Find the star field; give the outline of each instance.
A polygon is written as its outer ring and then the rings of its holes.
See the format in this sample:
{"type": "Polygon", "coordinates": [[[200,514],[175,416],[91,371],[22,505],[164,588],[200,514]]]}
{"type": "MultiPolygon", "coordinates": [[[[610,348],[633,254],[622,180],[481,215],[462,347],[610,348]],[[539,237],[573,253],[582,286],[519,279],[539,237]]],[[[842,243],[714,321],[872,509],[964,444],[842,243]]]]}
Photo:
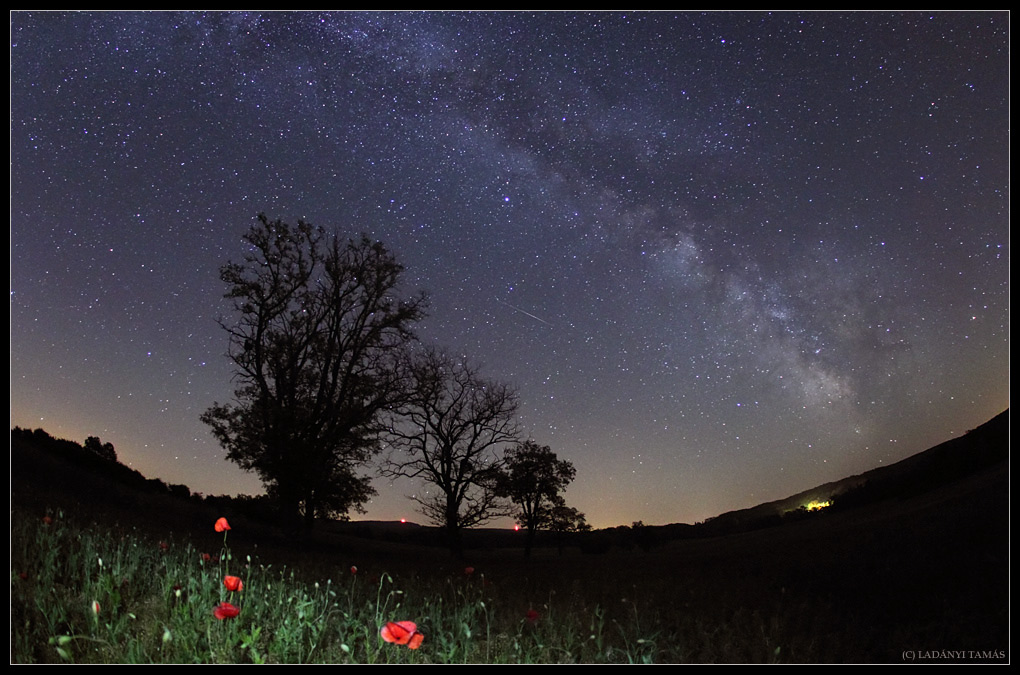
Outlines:
{"type": "MultiPolygon", "coordinates": [[[[556,13],[12,12],[11,35],[11,423],[81,442],[91,434],[113,443],[121,460],[146,474],[208,494],[258,493],[259,481],[228,462],[198,415],[232,396],[231,369],[218,319],[230,312],[217,269],[244,254],[241,236],[259,212],[382,240],[404,265],[407,291],[427,290],[433,301],[419,336],[480,363],[486,375],[518,386],[525,432],[578,468],[566,498],[597,527],[694,521],[790,494],[909,456],[987,421],[1009,406],[1009,13],[556,13]]],[[[366,518],[412,518],[411,484],[380,482],[366,518]]]]}

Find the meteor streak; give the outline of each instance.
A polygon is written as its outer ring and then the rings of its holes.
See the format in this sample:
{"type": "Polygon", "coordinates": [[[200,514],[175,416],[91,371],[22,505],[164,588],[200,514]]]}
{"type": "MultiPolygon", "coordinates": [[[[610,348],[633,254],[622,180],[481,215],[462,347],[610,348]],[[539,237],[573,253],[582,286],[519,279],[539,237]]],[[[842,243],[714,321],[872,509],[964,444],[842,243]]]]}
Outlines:
{"type": "Polygon", "coordinates": [[[554,326],[551,323],[541,318],[522,309],[501,300],[497,296],[496,300],[497,302],[525,315],[538,321],[549,326],[554,326]]]}

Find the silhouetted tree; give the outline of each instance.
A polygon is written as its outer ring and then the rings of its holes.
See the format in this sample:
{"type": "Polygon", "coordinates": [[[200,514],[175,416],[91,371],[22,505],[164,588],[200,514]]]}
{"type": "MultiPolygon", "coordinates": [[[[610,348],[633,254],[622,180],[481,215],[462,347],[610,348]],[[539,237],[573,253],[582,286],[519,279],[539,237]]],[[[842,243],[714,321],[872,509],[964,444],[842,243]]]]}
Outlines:
{"type": "Polygon", "coordinates": [[[235,364],[235,403],[213,405],[201,417],[227,452],[228,459],[259,475],[269,494],[278,499],[284,518],[293,520],[302,514],[309,528],[317,515],[342,515],[361,506],[374,492],[367,478],[356,473],[378,450],[378,414],[398,402],[404,387],[395,368],[399,353],[412,338],[411,325],[424,315],[425,296],[401,300],[397,296],[402,268],[383,244],[366,239],[343,241],[301,221],[294,227],[261,215],[244,238],[249,250],[243,262],[222,266],[219,278],[227,284],[236,315],[232,322],[219,322],[229,335],[229,356],[235,364]]]}
{"type": "Polygon", "coordinates": [[[168,489],[172,496],[181,499],[189,499],[191,495],[190,489],[185,484],[169,484],[168,489]]]}
{"type": "Polygon", "coordinates": [[[462,554],[461,530],[509,513],[495,489],[502,462],[499,452],[505,444],[516,441],[518,437],[517,415],[518,400],[516,391],[507,385],[482,379],[475,367],[434,349],[425,349],[407,367],[411,393],[405,403],[394,410],[396,414],[390,435],[396,451],[390,455],[382,471],[384,476],[422,479],[427,485],[426,492],[412,496],[425,516],[445,529],[448,547],[456,554],[462,554]]]}
{"type": "Polygon", "coordinates": [[[640,548],[646,552],[658,543],[658,539],[656,530],[644,524],[643,521],[634,521],[631,527],[631,535],[633,542],[637,544],[640,548]]]}
{"type": "Polygon", "coordinates": [[[558,497],[556,504],[551,509],[551,521],[548,528],[555,533],[555,538],[560,555],[562,555],[564,538],[567,533],[582,532],[590,532],[592,528],[587,522],[584,514],[573,507],[567,507],[562,498],[558,497]]]}
{"type": "Polygon", "coordinates": [[[530,556],[537,530],[549,528],[553,522],[553,508],[564,504],[560,494],[575,477],[577,471],[569,461],[559,460],[548,446],[541,446],[533,440],[528,440],[510,449],[505,456],[504,470],[500,477],[498,488],[499,495],[508,498],[515,506],[515,517],[526,528],[525,555],[530,556]]]}
{"type": "Polygon", "coordinates": [[[551,510],[551,521],[549,529],[558,532],[586,532],[591,531],[591,527],[586,520],[585,514],[573,507],[568,507],[562,501],[554,506],[551,510]]]}
{"type": "Polygon", "coordinates": [[[108,442],[104,444],[99,438],[90,436],[86,440],[84,446],[85,450],[105,460],[113,462],[117,462],[117,457],[114,446],[108,442]]]}

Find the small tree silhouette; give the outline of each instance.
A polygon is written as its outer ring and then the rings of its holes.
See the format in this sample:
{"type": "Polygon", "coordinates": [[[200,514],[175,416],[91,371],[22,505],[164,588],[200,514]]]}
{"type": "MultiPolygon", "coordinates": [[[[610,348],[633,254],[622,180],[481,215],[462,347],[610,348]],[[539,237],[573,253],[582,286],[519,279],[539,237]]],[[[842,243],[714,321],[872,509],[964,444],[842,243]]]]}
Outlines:
{"type": "MultiPolygon", "coordinates": [[[[560,494],[575,477],[577,471],[569,461],[559,460],[548,446],[541,446],[532,439],[517,445],[506,453],[504,470],[500,478],[499,495],[510,499],[516,508],[515,515],[526,529],[525,555],[530,556],[537,530],[543,528],[554,529],[557,524],[555,517],[559,508],[561,519],[558,524],[567,525],[570,515],[560,494]]],[[[579,514],[582,522],[584,514],[579,514]]]]}
{"type": "Polygon", "coordinates": [[[565,534],[575,532],[589,532],[592,528],[587,522],[584,514],[575,508],[566,506],[562,498],[558,496],[558,502],[551,510],[551,521],[549,527],[555,534],[558,551],[562,556],[565,534]]]}
{"type": "Polygon", "coordinates": [[[84,444],[84,449],[89,452],[105,460],[113,462],[117,462],[117,456],[113,445],[108,442],[104,444],[99,438],[90,436],[86,440],[84,444]]]}

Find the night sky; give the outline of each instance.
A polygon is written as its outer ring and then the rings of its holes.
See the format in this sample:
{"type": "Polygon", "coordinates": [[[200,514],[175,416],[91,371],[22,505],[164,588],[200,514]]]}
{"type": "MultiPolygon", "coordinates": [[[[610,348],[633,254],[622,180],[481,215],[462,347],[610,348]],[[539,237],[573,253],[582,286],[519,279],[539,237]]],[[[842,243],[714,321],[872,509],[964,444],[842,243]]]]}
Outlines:
{"type": "MultiPolygon", "coordinates": [[[[11,424],[82,442],[92,434],[114,444],[121,461],[146,474],[208,494],[259,493],[260,482],[228,461],[199,415],[214,402],[232,399],[232,367],[218,318],[230,316],[217,269],[245,253],[241,237],[259,213],[381,239],[405,266],[406,291],[427,290],[432,305],[419,337],[479,363],[485,376],[515,384],[521,395],[520,421],[529,436],[578,468],[565,498],[596,526],[690,522],[777,498],[902,459],[981,424],[1009,405],[1009,13],[906,13],[11,13],[11,424]]],[[[366,518],[423,520],[406,497],[417,485],[380,479],[366,518]]]]}

